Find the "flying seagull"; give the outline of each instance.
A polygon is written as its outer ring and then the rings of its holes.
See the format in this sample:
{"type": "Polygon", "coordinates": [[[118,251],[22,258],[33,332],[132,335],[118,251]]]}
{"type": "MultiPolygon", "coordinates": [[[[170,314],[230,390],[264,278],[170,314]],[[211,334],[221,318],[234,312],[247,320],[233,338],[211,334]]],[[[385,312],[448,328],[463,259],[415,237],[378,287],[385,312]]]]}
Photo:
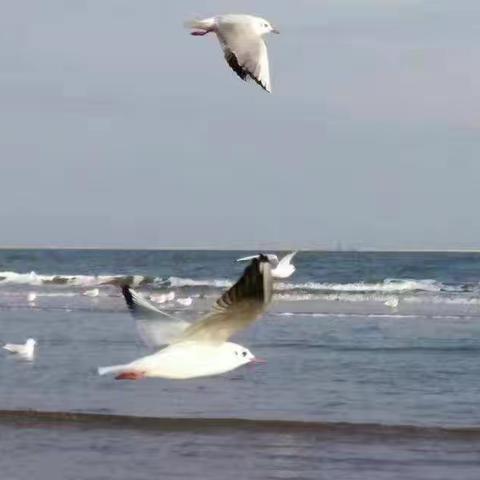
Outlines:
{"type": "MultiPolygon", "coordinates": [[[[272,271],[272,277],[277,278],[285,279],[290,277],[296,270],[295,266],[291,263],[294,256],[296,255],[297,251],[293,251],[283,257],[279,260],[276,254],[264,254],[268,259],[273,268],[272,271]]],[[[237,259],[237,262],[243,261],[247,261],[258,257],[258,255],[254,255],[237,259]]]]}
{"type": "Polygon", "coordinates": [[[272,281],[270,264],[265,256],[261,255],[249,264],[240,279],[218,299],[209,313],[198,321],[187,328],[178,338],[165,348],[155,353],[126,364],[99,368],[99,375],[116,374],[116,378],[135,380],[147,377],[157,377],[175,379],[184,379],[222,374],[246,364],[258,361],[254,355],[245,347],[228,341],[231,336],[247,327],[261,316],[270,303],[272,296],[272,281]]]}
{"type": "Polygon", "coordinates": [[[197,20],[193,20],[186,23],[186,27],[194,30],[191,34],[195,36],[202,36],[211,32],[216,34],[224,53],[225,58],[228,64],[242,80],[252,79],[266,91],[271,93],[271,88],[267,48],[262,36],[268,33],[280,33],[266,20],[256,16],[240,14],[228,14],[197,20]]]}

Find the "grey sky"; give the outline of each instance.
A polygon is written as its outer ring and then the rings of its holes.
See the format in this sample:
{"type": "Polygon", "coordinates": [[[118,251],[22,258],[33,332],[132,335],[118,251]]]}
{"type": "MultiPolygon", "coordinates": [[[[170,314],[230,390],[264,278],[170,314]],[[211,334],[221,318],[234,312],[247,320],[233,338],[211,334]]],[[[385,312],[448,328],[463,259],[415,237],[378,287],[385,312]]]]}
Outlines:
{"type": "Polygon", "coordinates": [[[479,192],[480,180],[480,54],[480,2],[476,0],[261,0],[141,0],[45,0],[41,2],[0,0],[3,14],[0,18],[0,245],[44,245],[140,247],[326,247],[385,248],[480,248],[479,192]],[[283,34],[268,37],[273,93],[269,96],[254,84],[244,85],[225,64],[215,38],[191,37],[181,24],[188,18],[228,12],[251,13],[267,17],[283,34]]]}

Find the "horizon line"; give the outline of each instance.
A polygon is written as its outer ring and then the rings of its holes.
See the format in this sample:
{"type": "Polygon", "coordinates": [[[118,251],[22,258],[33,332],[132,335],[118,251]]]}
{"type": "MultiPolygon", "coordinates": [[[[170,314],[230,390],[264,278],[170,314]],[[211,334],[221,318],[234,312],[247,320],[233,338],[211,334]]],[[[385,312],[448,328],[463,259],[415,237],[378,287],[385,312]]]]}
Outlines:
{"type": "Polygon", "coordinates": [[[104,251],[205,251],[284,251],[315,252],[358,253],[480,253],[480,248],[397,248],[342,248],[314,247],[296,248],[281,246],[253,247],[232,248],[232,247],[166,247],[139,247],[99,246],[54,246],[50,245],[34,246],[18,246],[0,245],[0,250],[82,250],[89,251],[93,250],[104,251]]]}

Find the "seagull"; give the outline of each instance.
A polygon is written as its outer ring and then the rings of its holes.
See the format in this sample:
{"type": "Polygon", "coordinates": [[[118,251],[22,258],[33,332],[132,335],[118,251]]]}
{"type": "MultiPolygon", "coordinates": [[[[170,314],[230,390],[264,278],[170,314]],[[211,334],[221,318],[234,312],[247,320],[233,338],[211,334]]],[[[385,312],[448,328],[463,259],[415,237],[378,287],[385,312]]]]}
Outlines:
{"type": "Polygon", "coordinates": [[[35,303],[36,297],[37,299],[37,294],[34,292],[29,292],[27,296],[27,299],[29,303],[35,303]]]}
{"type": "Polygon", "coordinates": [[[94,288],[90,290],[87,290],[84,292],[83,293],[84,296],[92,297],[96,297],[99,295],[100,291],[98,288],[94,288]]]}
{"type": "Polygon", "coordinates": [[[389,297],[384,303],[385,305],[389,307],[393,310],[397,308],[399,304],[399,298],[394,296],[393,297],[389,297]]]}
{"type": "Polygon", "coordinates": [[[173,379],[185,379],[223,374],[246,364],[260,362],[247,348],[228,341],[231,336],[253,323],[265,310],[271,302],[272,294],[272,281],[270,264],[265,256],[261,255],[249,264],[240,279],[218,299],[209,313],[184,331],[179,338],[158,352],[144,357],[127,364],[98,368],[99,375],[116,374],[116,379],[136,380],[148,377],[157,377],[173,379]]]}
{"type": "Polygon", "coordinates": [[[36,340],[32,338],[28,338],[25,344],[4,344],[3,348],[11,353],[16,354],[20,357],[30,360],[33,359],[36,342],[36,340]]]}
{"type": "MultiPolygon", "coordinates": [[[[293,251],[283,257],[279,260],[276,254],[269,253],[264,255],[269,261],[273,268],[271,273],[274,278],[279,278],[284,279],[288,278],[295,272],[296,268],[291,262],[297,251],[293,251]]],[[[239,262],[244,261],[248,261],[254,258],[258,258],[258,255],[249,256],[240,258],[235,261],[239,262]]]]}
{"type": "Polygon", "coordinates": [[[190,297],[186,297],[184,298],[178,298],[177,297],[176,302],[183,306],[191,306],[193,303],[193,299],[190,297]]]}
{"type": "Polygon", "coordinates": [[[172,291],[164,294],[150,295],[150,300],[151,300],[159,304],[161,304],[173,301],[175,298],[175,292],[172,291]]]}
{"type": "Polygon", "coordinates": [[[240,14],[228,14],[203,19],[190,21],[185,24],[187,28],[195,29],[190,34],[196,36],[202,36],[211,32],[216,34],[224,53],[225,58],[228,64],[241,79],[245,81],[252,79],[266,91],[271,93],[271,88],[267,48],[262,36],[268,33],[280,33],[266,20],[256,16],[240,14]]]}

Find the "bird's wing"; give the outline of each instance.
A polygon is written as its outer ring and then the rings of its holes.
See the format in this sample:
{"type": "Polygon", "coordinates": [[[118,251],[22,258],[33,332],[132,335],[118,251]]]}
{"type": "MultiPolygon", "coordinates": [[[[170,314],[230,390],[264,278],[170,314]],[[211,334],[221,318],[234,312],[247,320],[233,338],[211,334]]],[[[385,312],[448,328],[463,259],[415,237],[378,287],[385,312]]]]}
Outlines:
{"type": "Polygon", "coordinates": [[[217,34],[223,49],[226,61],[229,65],[242,80],[252,79],[264,89],[268,92],[271,92],[271,87],[268,56],[267,48],[262,38],[258,36],[252,27],[248,22],[223,21],[218,24],[217,34]]]}
{"type": "Polygon", "coordinates": [[[205,342],[221,343],[226,341],[235,333],[247,327],[257,319],[266,309],[272,299],[272,283],[271,266],[267,258],[261,254],[248,265],[240,279],[216,301],[210,313],[189,327],[178,340],[179,342],[191,340],[205,342]]]}
{"type": "Polygon", "coordinates": [[[3,349],[13,353],[17,353],[21,352],[24,347],[23,345],[11,344],[5,344],[3,347],[3,349]]]}
{"type": "Polygon", "coordinates": [[[136,322],[137,329],[142,340],[149,347],[156,347],[163,346],[170,343],[176,339],[190,324],[189,322],[160,310],[147,301],[144,297],[127,285],[122,286],[122,293],[129,309],[136,322]]]}
{"type": "Polygon", "coordinates": [[[292,252],[286,255],[280,259],[279,264],[280,265],[286,265],[290,264],[294,256],[296,255],[297,251],[292,251],[292,252]]]}
{"type": "MultiPolygon", "coordinates": [[[[279,263],[278,258],[276,254],[263,254],[273,266],[275,266],[279,263]]],[[[245,257],[239,258],[235,261],[239,262],[244,261],[249,261],[253,259],[254,258],[258,258],[260,254],[256,254],[256,255],[247,256],[245,257]]]]}

